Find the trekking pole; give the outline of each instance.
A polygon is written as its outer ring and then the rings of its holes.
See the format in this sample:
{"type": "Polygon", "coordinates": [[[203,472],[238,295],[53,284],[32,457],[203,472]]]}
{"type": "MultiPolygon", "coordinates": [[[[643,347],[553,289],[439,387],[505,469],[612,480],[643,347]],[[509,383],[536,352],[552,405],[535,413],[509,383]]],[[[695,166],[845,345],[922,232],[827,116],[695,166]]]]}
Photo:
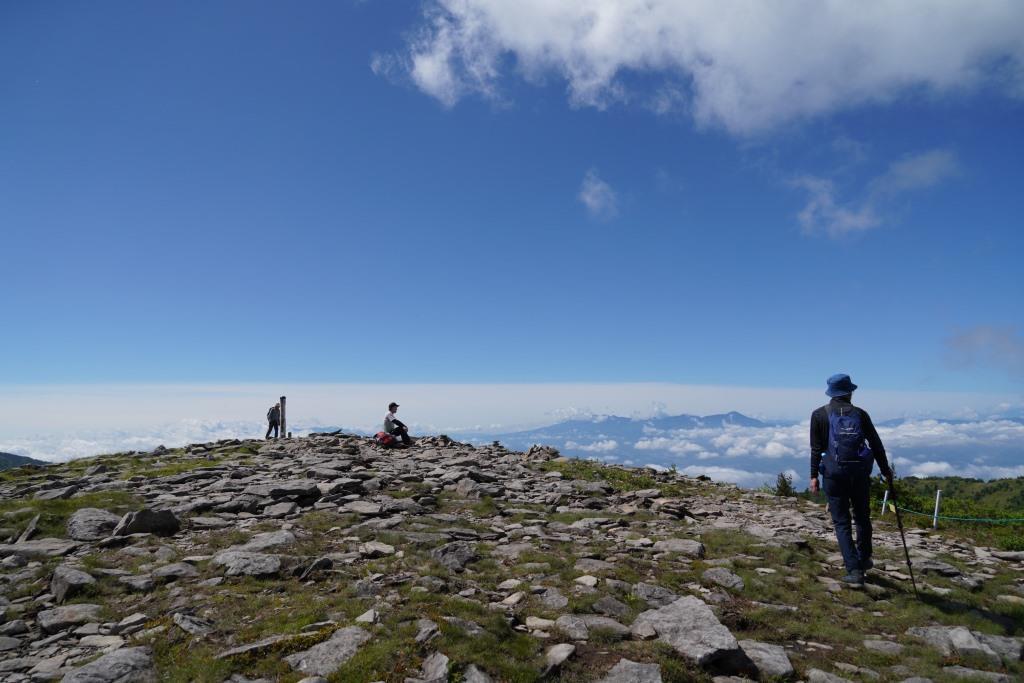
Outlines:
{"type": "Polygon", "coordinates": [[[897,523],[904,551],[909,574],[911,580],[915,598],[919,599],[919,596],[913,572],[912,565],[905,537],[900,511],[896,499],[894,481],[888,480],[888,488],[889,498],[896,516],[897,523]]]}

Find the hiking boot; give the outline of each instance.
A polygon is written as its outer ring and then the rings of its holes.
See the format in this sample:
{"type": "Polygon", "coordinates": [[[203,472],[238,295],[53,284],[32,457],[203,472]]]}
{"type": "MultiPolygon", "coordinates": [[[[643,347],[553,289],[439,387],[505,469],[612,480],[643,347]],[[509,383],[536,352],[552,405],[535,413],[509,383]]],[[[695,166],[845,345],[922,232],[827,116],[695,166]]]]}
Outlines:
{"type": "Polygon", "coordinates": [[[848,584],[862,585],[865,581],[864,573],[860,570],[853,570],[843,577],[841,581],[848,584]]]}
{"type": "Polygon", "coordinates": [[[874,565],[873,561],[869,558],[861,562],[861,571],[866,572],[869,570],[873,569],[874,565]]]}

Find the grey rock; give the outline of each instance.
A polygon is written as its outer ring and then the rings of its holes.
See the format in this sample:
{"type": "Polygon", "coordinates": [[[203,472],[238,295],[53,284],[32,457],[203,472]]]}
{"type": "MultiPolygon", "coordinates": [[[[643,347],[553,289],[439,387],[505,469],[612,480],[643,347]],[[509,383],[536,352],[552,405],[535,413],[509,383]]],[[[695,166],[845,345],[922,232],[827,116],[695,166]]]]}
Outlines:
{"type": "Polygon", "coordinates": [[[844,678],[815,668],[807,669],[806,678],[808,683],[853,683],[850,679],[844,678]]]}
{"type": "Polygon", "coordinates": [[[714,567],[704,571],[701,578],[725,588],[740,591],[744,590],[744,583],[741,577],[738,576],[724,567],[714,567]]]}
{"type": "Polygon", "coordinates": [[[157,586],[155,581],[150,575],[130,575],[119,577],[118,581],[133,590],[139,592],[148,592],[153,590],[157,586]]]}
{"type": "Polygon", "coordinates": [[[751,640],[740,640],[739,645],[748,658],[753,662],[761,678],[791,677],[794,673],[794,669],[785,650],[782,646],[751,640]]]}
{"type": "Polygon", "coordinates": [[[73,513],[66,523],[67,534],[72,539],[80,541],[94,541],[108,537],[120,521],[121,517],[108,511],[95,508],[82,508],[73,513]]]}
{"type": "Polygon", "coordinates": [[[658,541],[654,544],[653,549],[657,552],[674,552],[682,554],[688,557],[699,559],[705,557],[705,548],[702,543],[689,539],[684,539],[672,538],[658,541]]]}
{"type": "Polygon", "coordinates": [[[62,539],[52,538],[43,538],[17,543],[0,545],[0,557],[6,557],[14,555],[18,555],[30,558],[44,558],[64,556],[79,547],[79,543],[62,539]]]}
{"type": "Polygon", "coordinates": [[[383,508],[380,504],[361,500],[356,500],[343,505],[338,509],[342,512],[354,513],[363,516],[375,516],[383,514],[383,508]]]}
{"type": "Polygon", "coordinates": [[[430,619],[421,618],[416,621],[418,631],[414,641],[418,644],[423,644],[438,636],[440,633],[438,624],[430,619]]]}
{"type": "Polygon", "coordinates": [[[559,616],[555,622],[555,626],[570,639],[575,640],[587,640],[589,636],[589,631],[585,621],[578,615],[571,614],[559,616]]]}
{"type": "Polygon", "coordinates": [[[78,569],[65,565],[60,565],[53,572],[50,583],[50,591],[57,603],[62,603],[68,598],[80,594],[96,583],[95,579],[87,573],[78,569]]]}
{"type": "Polygon", "coordinates": [[[900,655],[904,647],[900,644],[892,641],[885,640],[869,639],[862,642],[866,649],[892,656],[900,655]]]}
{"type": "Polygon", "coordinates": [[[37,615],[37,621],[40,628],[47,634],[52,634],[72,626],[76,626],[93,621],[100,621],[101,605],[83,603],[63,606],[41,611],[37,615]]]}
{"type": "Polygon", "coordinates": [[[176,613],[173,617],[173,623],[184,631],[193,635],[202,636],[212,633],[215,629],[212,623],[206,620],[190,615],[182,613],[176,613]]]}
{"type": "Polygon", "coordinates": [[[618,600],[610,596],[604,596],[593,603],[594,610],[603,614],[614,617],[623,618],[627,616],[630,612],[630,608],[625,604],[618,600]]]}
{"type": "Polygon", "coordinates": [[[180,579],[191,579],[199,576],[198,570],[190,564],[184,562],[180,562],[161,567],[151,572],[154,578],[166,581],[172,581],[180,579]]]}
{"type": "Polygon", "coordinates": [[[568,598],[562,594],[560,590],[553,587],[543,589],[537,596],[538,600],[547,608],[554,610],[560,610],[564,608],[568,605],[568,598]]]}
{"type": "Polygon", "coordinates": [[[225,567],[225,573],[229,576],[245,575],[250,576],[271,576],[276,575],[280,572],[282,564],[278,556],[259,553],[227,550],[219,553],[211,559],[212,564],[225,567]]]}
{"type": "Polygon", "coordinates": [[[476,665],[470,664],[463,673],[463,679],[464,683],[494,683],[493,679],[487,674],[481,670],[476,665]]]}
{"type": "Polygon", "coordinates": [[[549,673],[557,669],[575,653],[576,647],[571,644],[564,643],[558,644],[548,648],[545,653],[545,673],[549,673]]]}
{"type": "Polygon", "coordinates": [[[602,560],[591,558],[581,558],[575,563],[574,568],[577,572],[590,573],[615,570],[616,566],[612,563],[602,560]]]}
{"type": "Polygon", "coordinates": [[[242,491],[243,495],[251,495],[263,498],[276,498],[293,497],[303,499],[318,499],[321,495],[316,481],[309,479],[296,479],[248,486],[242,491]]]}
{"type": "Polygon", "coordinates": [[[274,635],[254,642],[241,645],[222,652],[215,656],[216,660],[228,659],[240,655],[258,652],[294,637],[289,635],[274,635]]]}
{"type": "Polygon", "coordinates": [[[406,683],[447,683],[448,677],[449,658],[445,655],[439,652],[434,652],[425,659],[421,667],[420,677],[413,679],[407,678],[406,683]]]}
{"type": "Polygon", "coordinates": [[[148,533],[165,536],[175,535],[181,528],[180,520],[169,510],[160,510],[142,509],[142,510],[126,513],[112,532],[112,536],[124,536],[139,533],[148,533]]]}
{"type": "Polygon", "coordinates": [[[1012,637],[993,635],[977,632],[972,632],[980,642],[998,654],[1002,659],[1004,663],[1008,664],[1024,660],[1024,639],[1017,637],[1012,637]]]}
{"type": "Polygon", "coordinates": [[[260,533],[255,535],[247,542],[239,546],[235,546],[229,549],[244,552],[260,552],[270,549],[290,545],[296,542],[296,537],[291,531],[285,530],[279,530],[277,531],[260,533]]]}
{"type": "Polygon", "coordinates": [[[642,637],[644,627],[650,627],[656,632],[659,639],[674,648],[677,652],[690,661],[705,667],[713,666],[725,672],[732,672],[738,669],[745,670],[740,664],[745,659],[736,640],[726,627],[722,625],[706,603],[693,596],[685,596],[667,606],[641,613],[633,623],[631,630],[642,637]]]}
{"type": "Polygon", "coordinates": [[[62,683],[150,683],[157,680],[150,647],[133,647],[115,650],[86,665],[67,673],[62,679],[62,683]]]}
{"type": "Polygon", "coordinates": [[[456,541],[444,545],[431,551],[431,557],[443,566],[452,571],[460,572],[464,570],[465,565],[474,560],[478,557],[476,550],[474,545],[466,541],[456,541]]]}
{"type": "Polygon", "coordinates": [[[663,587],[653,584],[639,582],[632,588],[632,594],[640,598],[649,604],[655,607],[664,607],[676,601],[679,596],[673,592],[663,587]]]}
{"type": "Polygon", "coordinates": [[[596,683],[662,683],[660,667],[657,663],[639,663],[623,658],[596,683]]]}
{"type": "Polygon", "coordinates": [[[290,655],[284,659],[293,669],[310,675],[329,676],[335,672],[357,652],[359,648],[371,638],[371,634],[359,627],[346,627],[337,631],[327,640],[314,646],[307,650],[290,655]]]}
{"type": "Polygon", "coordinates": [[[1014,679],[1005,674],[968,668],[961,666],[945,666],[942,670],[947,674],[958,678],[989,681],[992,683],[1011,683],[1014,679]]]}
{"type": "Polygon", "coordinates": [[[268,506],[263,509],[263,515],[269,517],[274,517],[279,518],[294,514],[298,511],[298,506],[293,502],[282,502],[268,506]]]}
{"type": "Polygon", "coordinates": [[[72,485],[64,487],[48,489],[37,493],[36,492],[35,499],[40,500],[61,500],[70,498],[73,495],[78,492],[79,487],[72,485]]]}
{"type": "Polygon", "coordinates": [[[17,649],[22,646],[22,641],[20,639],[8,636],[0,636],[0,652],[5,652],[17,649]]]}

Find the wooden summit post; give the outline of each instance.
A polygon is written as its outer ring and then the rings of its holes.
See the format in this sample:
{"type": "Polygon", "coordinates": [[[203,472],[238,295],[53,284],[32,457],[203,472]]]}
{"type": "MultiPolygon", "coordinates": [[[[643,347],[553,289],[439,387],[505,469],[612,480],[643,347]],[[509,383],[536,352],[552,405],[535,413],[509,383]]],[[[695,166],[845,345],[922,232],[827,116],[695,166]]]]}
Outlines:
{"type": "Polygon", "coordinates": [[[286,397],[281,395],[280,400],[280,434],[281,438],[287,438],[286,421],[286,397]]]}

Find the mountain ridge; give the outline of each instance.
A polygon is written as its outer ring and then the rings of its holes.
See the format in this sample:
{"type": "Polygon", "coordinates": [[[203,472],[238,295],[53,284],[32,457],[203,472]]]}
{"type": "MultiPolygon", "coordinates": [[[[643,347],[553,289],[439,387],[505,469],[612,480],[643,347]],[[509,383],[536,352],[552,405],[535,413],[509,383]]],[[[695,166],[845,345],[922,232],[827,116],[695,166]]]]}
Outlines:
{"type": "Polygon", "coordinates": [[[67,681],[131,681],[415,683],[571,682],[620,683],[784,679],[837,683],[852,675],[896,681],[915,675],[940,680],[967,675],[1007,681],[1024,674],[1019,626],[1024,610],[1024,552],[1006,552],[925,528],[908,528],[907,539],[924,600],[915,601],[892,518],[876,520],[875,565],[863,590],[835,581],[844,572],[825,509],[812,501],[774,496],[692,477],[565,458],[548,446],[518,452],[499,445],[476,446],[440,436],[420,437],[411,449],[382,449],[369,438],[340,434],[270,441],[232,440],[84,459],[39,470],[13,470],[0,484],[0,513],[8,543],[0,544],[4,683],[42,677],[67,681]]]}

